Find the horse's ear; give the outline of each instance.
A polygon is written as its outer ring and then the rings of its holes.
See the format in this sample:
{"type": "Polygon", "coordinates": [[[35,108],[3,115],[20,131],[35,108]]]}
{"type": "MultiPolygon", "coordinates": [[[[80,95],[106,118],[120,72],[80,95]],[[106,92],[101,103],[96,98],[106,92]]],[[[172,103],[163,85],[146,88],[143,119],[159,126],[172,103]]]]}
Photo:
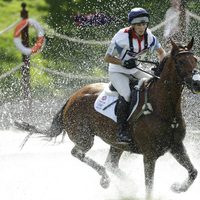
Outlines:
{"type": "Polygon", "coordinates": [[[173,55],[180,50],[179,49],[179,48],[176,44],[172,39],[173,38],[169,38],[172,45],[171,55],[172,54],[173,55]]]}
{"type": "Polygon", "coordinates": [[[194,37],[192,37],[192,38],[188,45],[187,44],[187,49],[190,50],[192,49],[194,42],[194,37]]]}

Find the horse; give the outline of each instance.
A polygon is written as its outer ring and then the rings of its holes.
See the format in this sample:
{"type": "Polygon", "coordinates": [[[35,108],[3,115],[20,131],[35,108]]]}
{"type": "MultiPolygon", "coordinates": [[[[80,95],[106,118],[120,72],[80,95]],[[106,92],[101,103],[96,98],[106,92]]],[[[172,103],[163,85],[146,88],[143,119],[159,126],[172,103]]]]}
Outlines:
{"type": "MultiPolygon", "coordinates": [[[[195,39],[193,37],[190,42],[185,46],[179,44],[172,40],[171,41],[172,48],[169,54],[163,60],[155,72],[160,78],[153,78],[150,83],[142,87],[140,93],[140,101],[135,113],[128,119],[129,131],[132,138],[132,142],[125,144],[119,144],[116,137],[117,125],[113,120],[95,111],[94,107],[94,103],[98,96],[103,90],[108,83],[95,83],[84,86],[71,95],[62,108],[54,117],[50,129],[45,132],[46,136],[51,137],[55,137],[62,133],[67,133],[69,138],[74,144],[71,154],[78,159],[91,167],[101,176],[100,183],[103,188],[109,187],[110,179],[106,170],[108,169],[115,173],[123,172],[119,168],[119,161],[124,151],[143,155],[146,195],[147,200],[152,197],[155,165],[158,158],[168,152],[188,171],[188,178],[181,184],[173,184],[172,188],[174,192],[183,192],[188,190],[196,178],[198,173],[196,169],[193,165],[186,151],[183,141],[186,134],[186,126],[181,109],[181,99],[184,86],[187,86],[192,92],[196,94],[200,92],[200,75],[197,69],[197,59],[191,50],[195,39]],[[110,146],[109,152],[105,161],[105,165],[101,165],[94,160],[85,155],[93,146],[95,136],[99,137],[110,146]],[[152,106],[151,114],[145,114],[145,112],[141,112],[143,108],[147,104],[152,106]]],[[[43,133],[45,131],[40,131],[33,127],[27,125],[26,130],[43,133]]]]}

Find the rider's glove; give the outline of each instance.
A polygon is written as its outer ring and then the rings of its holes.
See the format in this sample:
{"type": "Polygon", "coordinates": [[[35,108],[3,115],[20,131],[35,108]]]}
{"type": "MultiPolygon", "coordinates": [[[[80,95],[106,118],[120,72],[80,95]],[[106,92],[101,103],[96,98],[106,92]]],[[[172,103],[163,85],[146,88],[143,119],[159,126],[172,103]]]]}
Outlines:
{"type": "Polygon", "coordinates": [[[128,69],[132,69],[138,66],[136,64],[136,59],[135,58],[131,58],[131,59],[123,61],[122,66],[128,69]]]}

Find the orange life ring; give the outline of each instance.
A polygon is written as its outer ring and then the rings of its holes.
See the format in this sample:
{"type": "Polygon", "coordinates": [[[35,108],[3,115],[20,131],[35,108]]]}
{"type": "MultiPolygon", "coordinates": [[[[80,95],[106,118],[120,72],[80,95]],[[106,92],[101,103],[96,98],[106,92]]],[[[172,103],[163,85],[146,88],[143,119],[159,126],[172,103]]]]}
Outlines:
{"type": "Polygon", "coordinates": [[[22,54],[26,55],[30,55],[32,54],[40,51],[44,45],[45,41],[44,31],[40,24],[35,20],[33,19],[22,19],[16,27],[14,33],[14,42],[17,48],[18,49],[19,49],[22,54]],[[22,43],[20,36],[21,35],[21,31],[28,25],[33,26],[37,32],[37,40],[33,47],[31,48],[25,47],[22,43]]]}

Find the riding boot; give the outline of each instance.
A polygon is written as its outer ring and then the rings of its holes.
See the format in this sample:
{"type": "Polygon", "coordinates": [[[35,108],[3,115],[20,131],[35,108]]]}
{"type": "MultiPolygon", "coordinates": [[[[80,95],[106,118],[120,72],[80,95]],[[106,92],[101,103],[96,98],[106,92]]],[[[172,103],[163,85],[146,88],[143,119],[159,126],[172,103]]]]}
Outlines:
{"type": "Polygon", "coordinates": [[[120,96],[118,101],[116,109],[117,123],[119,129],[117,134],[117,138],[119,143],[130,143],[131,141],[130,134],[129,136],[128,129],[128,125],[127,120],[129,107],[129,103],[123,98],[125,97],[120,96]]]}

